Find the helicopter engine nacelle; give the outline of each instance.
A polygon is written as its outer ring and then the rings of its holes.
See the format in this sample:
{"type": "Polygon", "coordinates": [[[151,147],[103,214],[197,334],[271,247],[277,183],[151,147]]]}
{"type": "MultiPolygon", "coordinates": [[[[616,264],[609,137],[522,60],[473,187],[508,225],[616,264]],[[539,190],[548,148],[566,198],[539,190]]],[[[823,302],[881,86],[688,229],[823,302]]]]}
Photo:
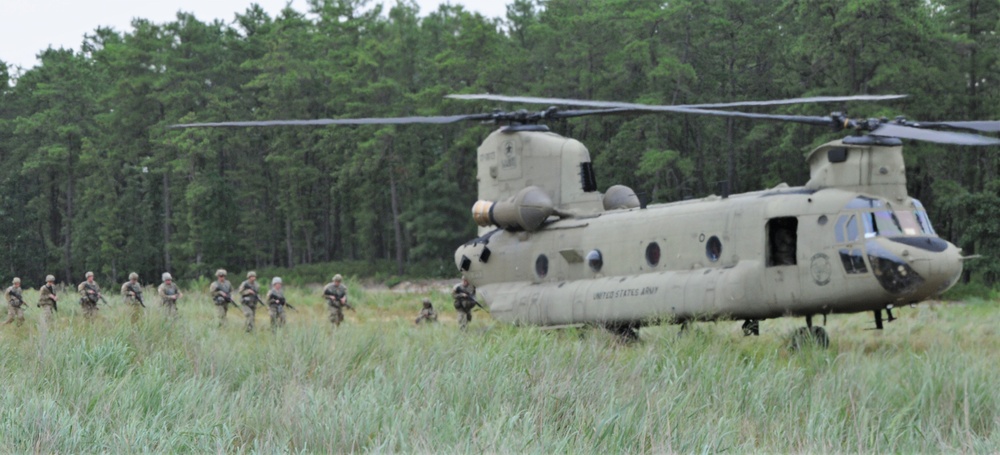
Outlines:
{"type": "Polygon", "coordinates": [[[603,197],[603,206],[605,211],[637,208],[641,206],[640,200],[632,189],[623,185],[613,185],[607,189],[603,197]]]}
{"type": "Polygon", "coordinates": [[[555,212],[551,198],[541,189],[535,186],[529,186],[519,191],[515,196],[499,202],[479,201],[474,204],[472,211],[475,222],[482,227],[494,225],[507,230],[516,230],[535,231],[555,212]]]}

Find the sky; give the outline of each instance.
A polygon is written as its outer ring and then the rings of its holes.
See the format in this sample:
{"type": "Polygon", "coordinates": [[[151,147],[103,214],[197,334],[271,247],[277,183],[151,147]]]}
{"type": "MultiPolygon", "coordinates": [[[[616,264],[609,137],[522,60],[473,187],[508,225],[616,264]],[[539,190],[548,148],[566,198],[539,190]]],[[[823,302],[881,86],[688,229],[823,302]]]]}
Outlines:
{"type": "MultiPolygon", "coordinates": [[[[158,23],[173,21],[178,11],[192,12],[200,21],[208,22],[217,18],[231,23],[236,12],[243,12],[253,3],[257,3],[273,17],[287,4],[299,11],[307,11],[307,0],[80,0],[0,0],[0,61],[27,69],[37,64],[36,54],[49,47],[79,49],[85,34],[91,33],[100,26],[110,27],[121,32],[130,30],[131,19],[139,17],[158,23]]],[[[462,4],[468,10],[478,12],[489,17],[504,17],[506,0],[416,0],[423,15],[435,10],[441,3],[462,4]]],[[[394,0],[373,0],[388,5],[394,4],[394,0]]]]}

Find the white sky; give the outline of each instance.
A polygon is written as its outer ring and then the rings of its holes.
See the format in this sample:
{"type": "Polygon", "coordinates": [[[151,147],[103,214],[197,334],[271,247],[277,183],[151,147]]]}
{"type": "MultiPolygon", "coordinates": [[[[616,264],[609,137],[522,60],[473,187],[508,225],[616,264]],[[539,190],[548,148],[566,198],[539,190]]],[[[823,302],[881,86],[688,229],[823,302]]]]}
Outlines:
{"type": "MultiPolygon", "coordinates": [[[[217,18],[231,23],[236,13],[242,13],[253,3],[257,3],[273,17],[288,3],[296,10],[304,12],[308,10],[307,0],[46,0],[0,0],[0,59],[12,67],[16,65],[26,69],[37,65],[36,54],[49,47],[79,49],[85,34],[92,33],[98,26],[109,26],[120,32],[131,30],[130,21],[137,16],[159,24],[174,20],[178,11],[192,12],[200,21],[207,22],[217,18]]],[[[462,4],[468,10],[478,12],[488,17],[505,17],[507,0],[417,0],[422,16],[437,9],[441,3],[462,4]]],[[[373,0],[373,3],[395,4],[395,0],[373,0]]]]}

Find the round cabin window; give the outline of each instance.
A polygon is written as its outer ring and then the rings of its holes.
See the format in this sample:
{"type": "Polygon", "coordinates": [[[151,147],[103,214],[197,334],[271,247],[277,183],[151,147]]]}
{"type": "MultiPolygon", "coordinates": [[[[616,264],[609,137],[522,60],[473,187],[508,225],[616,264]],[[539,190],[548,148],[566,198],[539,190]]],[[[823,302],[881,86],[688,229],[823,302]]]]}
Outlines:
{"type": "Polygon", "coordinates": [[[603,264],[603,260],[601,252],[598,250],[593,250],[588,253],[586,257],[586,261],[589,267],[595,272],[599,272],[602,268],[603,264]]]}
{"type": "Polygon", "coordinates": [[[648,264],[652,267],[656,267],[660,261],[661,255],[661,251],[659,245],[655,242],[651,242],[646,246],[645,256],[648,264]]]}
{"type": "Polygon", "coordinates": [[[722,246],[721,242],[717,236],[712,236],[708,241],[706,245],[706,254],[708,258],[711,262],[716,262],[721,256],[722,250],[722,246]]]}
{"type": "Polygon", "coordinates": [[[549,262],[546,255],[543,254],[538,256],[535,263],[535,267],[536,275],[540,278],[545,278],[548,272],[549,262]]]}

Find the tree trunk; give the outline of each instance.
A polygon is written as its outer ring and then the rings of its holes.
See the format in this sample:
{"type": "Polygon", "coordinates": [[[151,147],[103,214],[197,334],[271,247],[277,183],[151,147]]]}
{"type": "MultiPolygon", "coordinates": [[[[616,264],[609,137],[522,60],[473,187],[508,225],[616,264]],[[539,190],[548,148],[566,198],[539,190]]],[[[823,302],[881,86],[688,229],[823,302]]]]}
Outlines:
{"type": "Polygon", "coordinates": [[[400,219],[399,201],[394,169],[391,166],[389,170],[390,178],[391,204],[393,223],[395,238],[395,249],[397,268],[397,274],[402,275],[404,270],[404,260],[403,237],[400,219]]]}
{"type": "Polygon", "coordinates": [[[74,211],[74,193],[75,189],[74,174],[72,168],[72,163],[70,163],[69,177],[67,183],[66,206],[66,213],[64,237],[64,252],[65,270],[64,268],[65,278],[67,283],[72,283],[73,276],[72,271],[72,238],[74,211]]]}
{"type": "Polygon", "coordinates": [[[295,265],[292,237],[292,226],[290,218],[286,217],[285,226],[285,241],[286,245],[287,261],[286,266],[290,268],[295,265]]]}
{"type": "Polygon", "coordinates": [[[163,231],[163,248],[164,270],[169,272],[172,267],[170,251],[171,233],[171,204],[170,193],[169,176],[168,172],[164,172],[163,177],[163,204],[164,208],[163,231]]]}

